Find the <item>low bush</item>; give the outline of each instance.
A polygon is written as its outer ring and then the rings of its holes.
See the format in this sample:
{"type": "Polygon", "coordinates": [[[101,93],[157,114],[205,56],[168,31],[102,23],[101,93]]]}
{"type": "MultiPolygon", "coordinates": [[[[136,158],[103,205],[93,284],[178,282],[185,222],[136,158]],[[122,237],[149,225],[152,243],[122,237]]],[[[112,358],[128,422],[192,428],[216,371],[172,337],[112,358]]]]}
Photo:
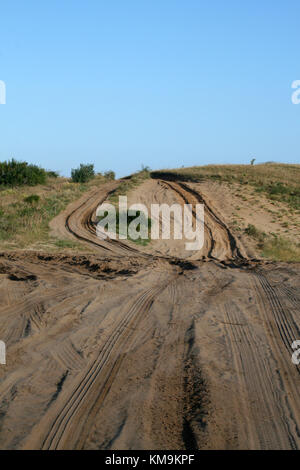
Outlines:
{"type": "Polygon", "coordinates": [[[267,235],[263,232],[258,229],[253,225],[252,224],[248,224],[248,225],[245,229],[245,233],[259,242],[262,244],[265,239],[267,235]]]}
{"type": "Polygon", "coordinates": [[[40,199],[40,196],[35,194],[33,194],[29,196],[24,198],[24,202],[31,204],[38,203],[40,199]]]}
{"type": "Polygon", "coordinates": [[[107,171],[104,173],[104,177],[109,180],[115,180],[115,172],[110,170],[111,171],[107,171]]]}
{"type": "Polygon", "coordinates": [[[49,170],[51,171],[48,171],[46,172],[48,177],[54,178],[58,178],[59,177],[59,173],[55,171],[49,170]]]}
{"type": "Polygon", "coordinates": [[[92,179],[95,175],[94,166],[93,164],[80,164],[80,167],[76,169],[72,169],[71,172],[71,177],[73,182],[78,183],[83,183],[87,182],[92,179]]]}

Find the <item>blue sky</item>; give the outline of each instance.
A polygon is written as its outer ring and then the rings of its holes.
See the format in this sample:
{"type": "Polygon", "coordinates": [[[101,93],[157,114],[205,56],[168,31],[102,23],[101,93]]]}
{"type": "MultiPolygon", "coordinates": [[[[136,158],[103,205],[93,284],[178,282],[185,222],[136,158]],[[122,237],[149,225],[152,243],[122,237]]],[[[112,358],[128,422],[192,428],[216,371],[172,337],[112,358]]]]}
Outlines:
{"type": "Polygon", "coordinates": [[[291,103],[292,82],[300,78],[300,34],[299,21],[300,7],[298,1],[260,0],[233,1],[169,0],[86,0],[19,1],[11,0],[0,5],[0,79],[6,82],[8,104],[0,106],[0,161],[13,157],[35,163],[66,175],[81,162],[93,162],[98,171],[113,169],[121,176],[142,168],[142,164],[155,168],[162,168],[215,163],[248,163],[253,156],[259,161],[300,162],[300,107],[291,103]]]}

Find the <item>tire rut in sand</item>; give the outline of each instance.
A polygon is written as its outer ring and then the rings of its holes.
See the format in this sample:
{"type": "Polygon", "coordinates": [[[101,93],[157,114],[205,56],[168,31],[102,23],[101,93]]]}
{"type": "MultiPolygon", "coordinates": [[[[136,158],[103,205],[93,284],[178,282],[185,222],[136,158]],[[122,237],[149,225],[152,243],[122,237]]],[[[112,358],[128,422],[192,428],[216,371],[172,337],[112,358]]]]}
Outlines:
{"type": "Polygon", "coordinates": [[[49,411],[50,416],[45,416],[25,445],[25,448],[60,449],[79,449],[83,447],[85,439],[89,431],[89,424],[101,406],[121,365],[125,349],[129,346],[135,330],[141,318],[150,308],[155,297],[166,288],[167,284],[149,289],[136,299],[120,323],[113,328],[111,334],[105,342],[96,358],[90,365],[80,379],[74,384],[72,392],[66,393],[49,411]],[[45,435],[42,441],[40,435],[45,435]]]}
{"type": "MultiPolygon", "coordinates": [[[[208,205],[203,196],[185,184],[163,181],[163,184],[175,191],[186,204],[192,204],[193,208],[198,203],[204,204],[205,212],[204,228],[207,235],[206,240],[206,245],[203,250],[202,255],[216,260],[229,260],[233,259],[238,260],[243,260],[247,258],[238,246],[237,242],[227,226],[208,205]]],[[[193,211],[194,220],[196,218],[196,214],[194,210],[193,211]]]]}
{"type": "Polygon", "coordinates": [[[276,356],[272,353],[266,354],[267,348],[261,342],[261,338],[256,335],[253,327],[244,320],[238,307],[233,302],[225,305],[224,323],[226,323],[235,365],[239,378],[241,389],[241,395],[246,395],[247,399],[243,401],[243,415],[249,417],[245,423],[248,431],[249,448],[265,450],[276,449],[297,449],[299,445],[299,437],[295,431],[295,424],[288,399],[288,395],[282,387],[281,378],[273,372],[276,368],[276,356]]]}
{"type": "Polygon", "coordinates": [[[136,254],[143,257],[147,257],[147,255],[141,251],[134,248],[118,240],[110,239],[102,240],[97,236],[96,231],[95,214],[97,207],[105,201],[115,190],[115,189],[109,189],[99,194],[98,190],[94,192],[81,204],[77,207],[66,217],[65,224],[66,229],[76,238],[86,243],[91,244],[99,249],[117,256],[122,256],[136,254]]]}

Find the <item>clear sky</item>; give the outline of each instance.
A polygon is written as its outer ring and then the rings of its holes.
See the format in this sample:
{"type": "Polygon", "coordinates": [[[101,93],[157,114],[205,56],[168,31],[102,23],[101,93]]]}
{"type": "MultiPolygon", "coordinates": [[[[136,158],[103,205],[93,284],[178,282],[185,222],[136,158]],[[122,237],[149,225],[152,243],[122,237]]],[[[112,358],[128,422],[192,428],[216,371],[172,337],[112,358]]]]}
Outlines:
{"type": "Polygon", "coordinates": [[[300,107],[291,103],[292,82],[300,78],[300,3],[295,0],[84,0],[11,0],[0,3],[0,80],[5,81],[7,89],[7,105],[0,105],[0,160],[11,158],[37,163],[48,169],[59,170],[62,175],[69,175],[70,169],[82,162],[93,162],[98,171],[113,169],[121,176],[137,170],[144,164],[156,169],[212,163],[248,163],[253,156],[259,161],[300,162],[300,107]]]}

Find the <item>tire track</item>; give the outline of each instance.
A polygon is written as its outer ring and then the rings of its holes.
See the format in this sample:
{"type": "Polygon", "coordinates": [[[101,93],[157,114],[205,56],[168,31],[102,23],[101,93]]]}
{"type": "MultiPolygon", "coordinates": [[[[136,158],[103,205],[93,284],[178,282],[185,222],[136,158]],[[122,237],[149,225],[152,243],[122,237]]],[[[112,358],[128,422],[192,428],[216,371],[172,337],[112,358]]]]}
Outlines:
{"type": "MultiPolygon", "coordinates": [[[[284,345],[289,357],[291,357],[291,345],[296,339],[300,338],[300,329],[298,325],[293,318],[293,317],[283,306],[278,296],[265,276],[259,273],[256,275],[260,285],[268,301],[268,303],[271,308],[273,314],[273,318],[269,318],[269,326],[272,330],[275,337],[278,337],[278,332],[283,345],[284,345]],[[275,320],[275,325],[274,323],[273,319],[275,320]]],[[[300,375],[300,367],[296,365],[296,369],[300,375]]]]}
{"type": "MultiPolygon", "coordinates": [[[[182,183],[178,183],[163,181],[165,185],[177,193],[186,204],[192,204],[193,208],[198,203],[204,204],[205,210],[205,229],[209,239],[208,245],[203,253],[206,257],[216,260],[245,260],[245,258],[237,244],[236,240],[225,223],[221,220],[209,206],[202,196],[188,186],[182,183]]],[[[193,211],[194,220],[196,216],[194,208],[193,211]]]]}
{"type": "Polygon", "coordinates": [[[88,368],[80,380],[74,387],[72,392],[67,394],[55,406],[55,410],[51,409],[51,414],[55,416],[50,423],[47,415],[43,420],[43,427],[48,428],[42,442],[40,442],[41,426],[38,426],[37,433],[39,444],[32,445],[32,436],[25,448],[57,449],[62,448],[81,448],[89,428],[87,422],[92,419],[96,409],[100,407],[121,364],[126,349],[129,345],[136,328],[141,318],[150,308],[155,297],[165,289],[169,282],[161,286],[150,288],[136,299],[120,323],[112,329],[112,333],[104,343],[96,358],[88,368]]]}
{"type": "Polygon", "coordinates": [[[87,243],[114,254],[120,256],[135,254],[137,254],[142,257],[148,257],[150,256],[139,250],[127,245],[119,240],[116,240],[108,238],[102,242],[96,234],[96,224],[93,219],[94,218],[97,207],[101,204],[115,191],[116,187],[112,189],[107,190],[101,195],[98,190],[96,191],[87,199],[77,207],[66,217],[65,224],[66,229],[76,238],[87,243]]]}
{"type": "Polygon", "coordinates": [[[274,372],[276,363],[275,357],[267,354],[267,347],[255,333],[252,327],[246,320],[237,306],[233,303],[225,305],[225,313],[224,322],[230,338],[230,343],[236,368],[240,376],[242,390],[246,391],[248,398],[247,402],[242,405],[248,409],[243,411],[245,416],[251,416],[247,423],[250,448],[263,450],[278,449],[298,449],[300,441],[295,430],[295,420],[291,404],[289,402],[288,395],[282,387],[281,380],[274,372]]]}

